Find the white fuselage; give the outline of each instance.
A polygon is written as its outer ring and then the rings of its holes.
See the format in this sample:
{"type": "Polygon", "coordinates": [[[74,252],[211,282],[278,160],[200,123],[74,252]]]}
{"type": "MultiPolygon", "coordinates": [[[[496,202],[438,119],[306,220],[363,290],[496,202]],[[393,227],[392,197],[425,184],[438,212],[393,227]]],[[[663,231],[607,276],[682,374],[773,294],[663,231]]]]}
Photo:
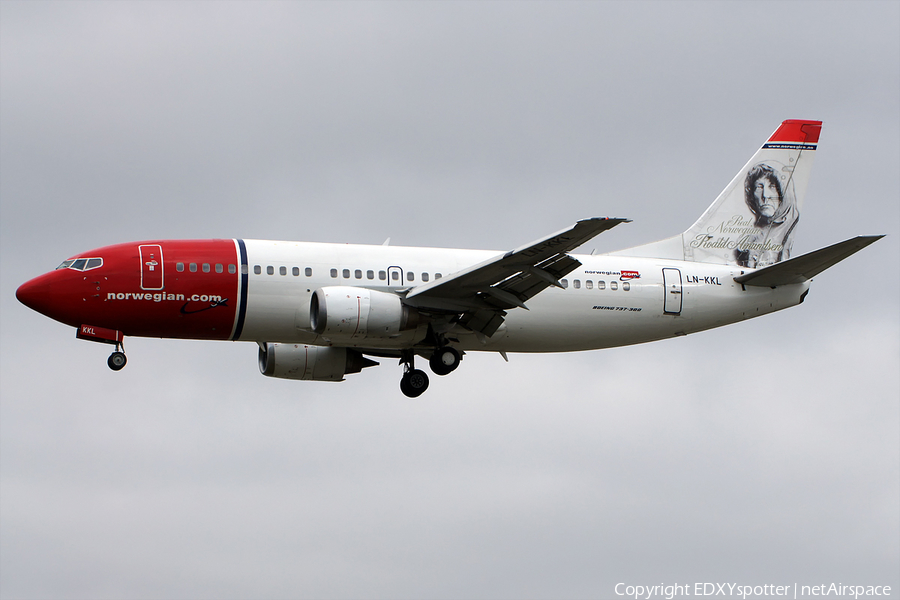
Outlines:
{"type": "MultiPolygon", "coordinates": [[[[457,327],[452,334],[461,350],[516,352],[565,352],[621,346],[678,336],[732,323],[800,304],[809,282],[770,289],[740,285],[733,278],[752,269],[723,265],[662,259],[601,255],[572,255],[583,264],[563,280],[564,289],[551,287],[527,301],[528,310],[510,309],[504,323],[491,338],[457,327]]],[[[398,292],[461,270],[503,253],[497,251],[245,240],[249,267],[246,321],[239,339],[247,341],[296,343],[327,346],[333,343],[310,329],[310,298],[318,287],[350,286],[398,292]]],[[[390,349],[408,347],[425,333],[412,331],[393,339],[369,340],[335,345],[390,349]]]]}

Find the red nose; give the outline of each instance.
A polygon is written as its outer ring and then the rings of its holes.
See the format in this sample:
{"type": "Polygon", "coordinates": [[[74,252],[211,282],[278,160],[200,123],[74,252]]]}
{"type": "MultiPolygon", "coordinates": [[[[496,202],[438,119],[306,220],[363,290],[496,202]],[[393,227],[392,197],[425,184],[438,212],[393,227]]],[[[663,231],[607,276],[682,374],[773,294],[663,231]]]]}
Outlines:
{"type": "Polygon", "coordinates": [[[30,308],[39,312],[46,314],[42,308],[43,304],[42,299],[46,298],[48,294],[49,288],[48,284],[44,281],[45,275],[31,280],[21,285],[16,292],[16,296],[19,301],[30,308]]]}
{"type": "Polygon", "coordinates": [[[71,302],[69,286],[65,284],[58,272],[52,271],[31,280],[23,284],[17,289],[16,296],[18,300],[28,307],[55,320],[70,324],[71,318],[68,314],[71,310],[71,302]]]}

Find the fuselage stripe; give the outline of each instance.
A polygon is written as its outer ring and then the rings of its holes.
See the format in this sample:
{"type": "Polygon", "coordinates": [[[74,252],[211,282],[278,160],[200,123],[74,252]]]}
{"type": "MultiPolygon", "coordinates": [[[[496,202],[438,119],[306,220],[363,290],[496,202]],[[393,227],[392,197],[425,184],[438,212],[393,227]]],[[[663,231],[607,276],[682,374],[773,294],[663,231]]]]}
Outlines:
{"type": "Polygon", "coordinates": [[[240,251],[240,274],[241,279],[240,294],[240,300],[238,310],[237,322],[232,340],[236,341],[240,339],[246,315],[248,294],[249,273],[248,258],[245,244],[242,239],[237,239],[240,251]]]}

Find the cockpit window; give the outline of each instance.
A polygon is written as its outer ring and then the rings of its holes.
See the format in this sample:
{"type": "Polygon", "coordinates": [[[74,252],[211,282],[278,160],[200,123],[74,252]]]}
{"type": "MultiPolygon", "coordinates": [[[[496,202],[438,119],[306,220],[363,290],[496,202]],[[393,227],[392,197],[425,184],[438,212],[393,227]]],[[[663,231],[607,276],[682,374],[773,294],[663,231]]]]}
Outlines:
{"type": "Polygon", "coordinates": [[[58,266],[56,270],[68,268],[75,270],[84,271],[101,267],[103,263],[103,258],[79,258],[77,259],[70,259],[65,261],[58,266]]]}

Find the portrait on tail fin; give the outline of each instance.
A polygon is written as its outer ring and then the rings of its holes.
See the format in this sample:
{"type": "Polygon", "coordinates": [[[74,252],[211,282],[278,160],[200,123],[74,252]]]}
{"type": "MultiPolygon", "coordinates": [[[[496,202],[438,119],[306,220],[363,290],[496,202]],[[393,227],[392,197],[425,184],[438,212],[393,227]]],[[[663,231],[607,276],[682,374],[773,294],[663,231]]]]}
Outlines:
{"type": "Polygon", "coordinates": [[[799,220],[799,213],[790,175],[791,169],[773,161],[755,164],[747,173],[744,183],[745,202],[752,214],[754,232],[745,234],[738,242],[734,257],[736,265],[754,268],[763,267],[789,258],[796,224],[799,220]]]}

